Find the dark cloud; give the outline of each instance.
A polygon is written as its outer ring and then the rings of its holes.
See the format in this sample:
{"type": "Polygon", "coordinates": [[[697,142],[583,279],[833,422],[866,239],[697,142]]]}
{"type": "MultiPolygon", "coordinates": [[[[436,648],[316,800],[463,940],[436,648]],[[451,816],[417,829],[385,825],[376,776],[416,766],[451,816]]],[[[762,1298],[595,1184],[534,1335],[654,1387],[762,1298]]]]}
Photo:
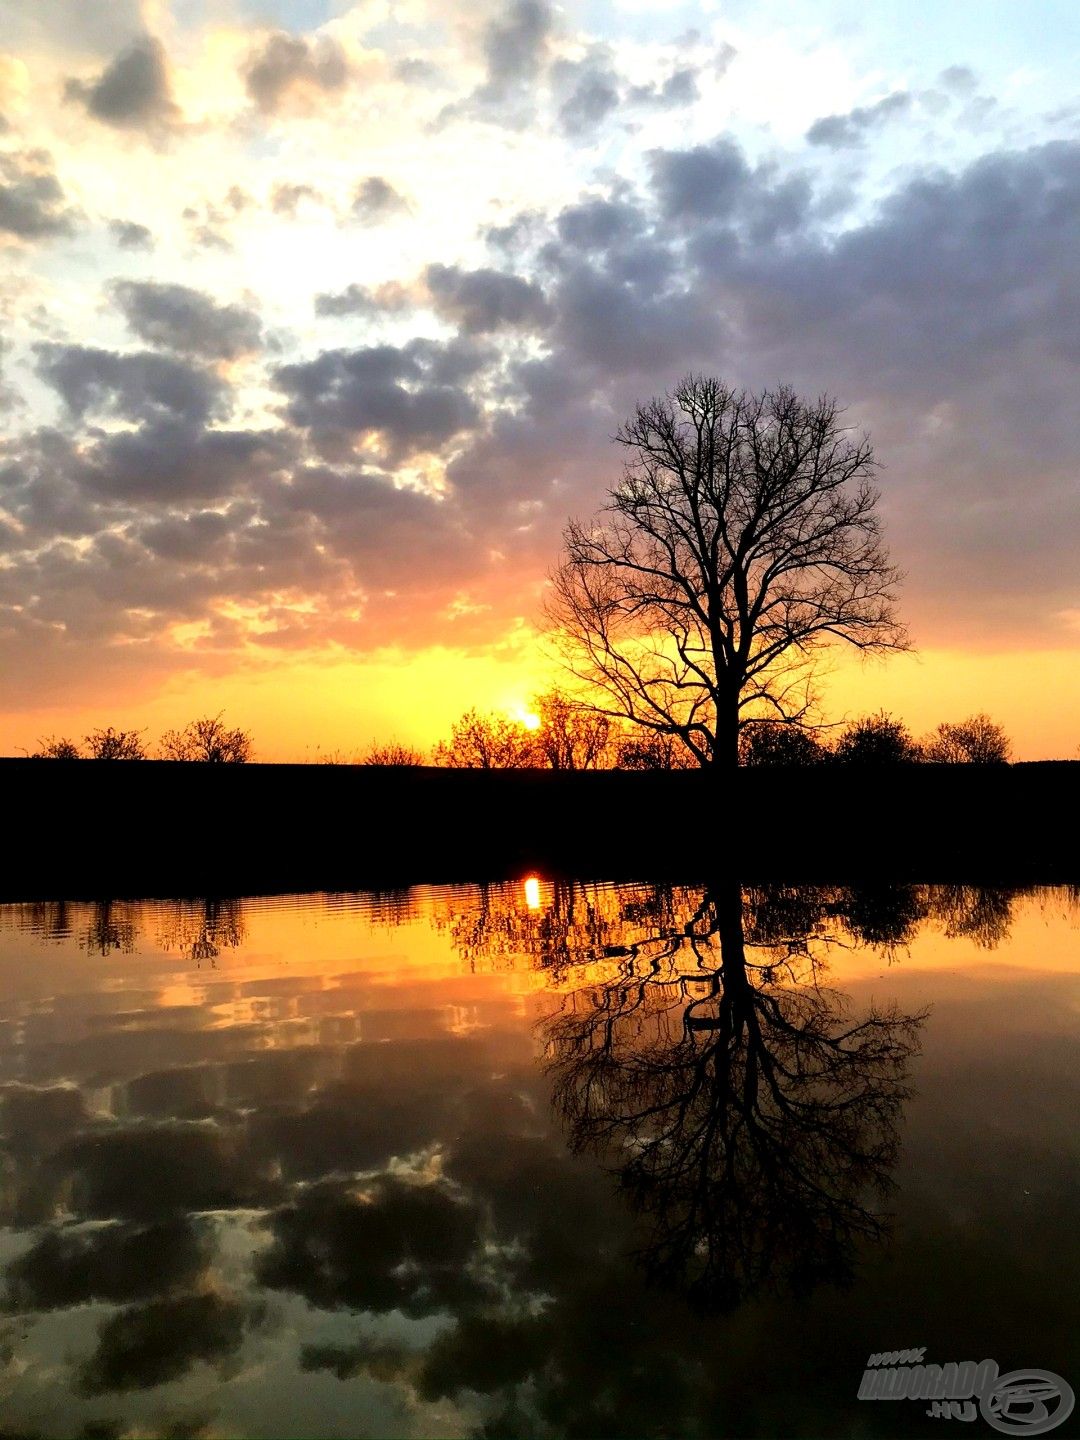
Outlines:
{"type": "Polygon", "coordinates": [[[121,250],[152,250],[154,245],[153,235],[149,228],[139,223],[128,220],[114,219],[109,221],[108,229],[121,250]]]}
{"type": "Polygon", "coordinates": [[[482,49],[487,69],[487,89],[490,94],[499,94],[520,82],[534,79],[544,64],[555,23],[554,9],[544,0],[513,0],[498,17],[488,22],[483,34],[482,49]]]}
{"type": "Polygon", "coordinates": [[[377,224],[409,211],[411,207],[406,199],[391,183],[381,176],[368,176],[356,187],[351,212],[365,224],[377,224]]]}
{"type": "Polygon", "coordinates": [[[80,1369],[79,1385],[84,1394],[95,1395],[150,1388],[178,1379],[200,1361],[222,1368],[237,1354],[242,1346],[246,1322],[253,1318],[250,1307],[212,1291],[157,1300],[124,1310],[106,1320],[100,1327],[97,1348],[80,1369]]]}
{"type": "Polygon", "coordinates": [[[313,96],[324,97],[341,91],[349,80],[350,71],[347,57],[339,44],[329,37],[321,36],[312,41],[277,30],[266,37],[249,58],[243,71],[249,96],[263,113],[276,113],[287,103],[298,99],[310,101],[313,96]]]}
{"type": "Polygon", "coordinates": [[[345,1308],[380,1313],[397,1310],[416,1318],[477,1302],[491,1291],[471,1270],[482,1241],[481,1218],[475,1209],[446,1186],[417,1184],[382,1175],[365,1186],[331,1181],[309,1187],[292,1203],[271,1214],[268,1224],[273,1241],[257,1262],[258,1280],[269,1288],[292,1291],[324,1309],[345,1308]]]}
{"type": "Polygon", "coordinates": [[[961,65],[952,65],[943,70],[938,78],[938,83],[947,89],[963,96],[969,96],[974,93],[978,83],[978,78],[975,72],[969,67],[961,65]]]}
{"type": "Polygon", "coordinates": [[[626,98],[632,104],[664,110],[678,108],[696,102],[700,97],[698,68],[694,66],[682,66],[676,68],[662,83],[654,82],[648,85],[631,87],[626,98]]]}
{"type": "Polygon", "coordinates": [[[137,430],[106,437],[91,454],[92,472],[83,477],[86,492],[102,498],[173,503],[224,498],[263,481],[267,474],[294,457],[288,438],[273,431],[250,431],[216,428],[208,430],[179,418],[160,414],[137,430]]]}
{"type": "Polygon", "coordinates": [[[477,118],[513,128],[521,128],[533,120],[536,109],[536,91],[551,59],[551,44],[556,28],[556,11],[547,0],[511,0],[482,29],[479,43],[486,78],[470,95],[444,108],[439,118],[443,122],[463,117],[477,118]]]}
{"type": "Polygon", "coordinates": [[[327,317],[355,316],[373,319],[385,314],[400,313],[413,308],[415,302],[406,288],[394,282],[388,282],[373,289],[354,283],[341,292],[325,292],[315,295],[314,308],[316,315],[327,317]]]}
{"type": "Polygon", "coordinates": [[[644,213],[630,201],[598,198],[584,200],[563,209],[557,218],[555,228],[560,240],[569,247],[582,251],[605,250],[623,243],[636,241],[647,224],[644,213]]]}
{"type": "Polygon", "coordinates": [[[542,290],[538,286],[517,276],[490,269],[466,271],[454,266],[435,264],[427,267],[424,278],[431,296],[433,307],[440,316],[455,323],[467,334],[483,334],[505,329],[542,329],[551,317],[542,290]]]}
{"type": "Polygon", "coordinates": [[[914,100],[908,92],[896,91],[870,106],[855,108],[844,114],[834,114],[815,121],[807,131],[806,138],[810,144],[836,149],[853,147],[862,144],[867,132],[892,117],[910,112],[914,100]]]}
{"type": "Polygon", "coordinates": [[[65,204],[65,194],[51,166],[50,158],[42,151],[0,154],[0,231],[21,240],[45,239],[73,232],[76,212],[65,204]]]}
{"type": "Polygon", "coordinates": [[[479,410],[460,382],[469,366],[469,358],[457,350],[427,342],[414,342],[403,348],[384,345],[350,351],[328,350],[312,361],[279,367],[274,373],[276,383],[287,397],[286,414],[292,423],[313,432],[324,432],[324,439],[333,440],[334,431],[352,436],[375,431],[398,455],[434,448],[478,422],[479,410]]]}
{"type": "Polygon", "coordinates": [[[146,1297],[190,1288],[209,1265],[208,1236],[190,1217],[179,1217],[143,1225],[114,1224],[47,1231],[6,1269],[5,1307],[18,1310],[48,1310],[95,1302],[127,1304],[146,1297]]]}
{"type": "Polygon", "coordinates": [[[595,45],[583,59],[576,61],[558,60],[551,66],[551,82],[557,105],[557,120],[560,131],[572,138],[587,136],[620,107],[620,82],[612,62],[609,47],[595,45]]]}
{"type": "Polygon", "coordinates": [[[708,145],[699,145],[687,150],[650,152],[649,158],[653,185],[664,217],[671,220],[699,220],[732,215],[751,187],[752,172],[740,147],[732,140],[721,138],[708,145]]]}
{"type": "Polygon", "coordinates": [[[157,38],[149,35],[140,38],[114,58],[95,81],[68,80],[65,89],[66,98],[80,102],[90,115],[103,123],[120,128],[151,129],[170,126],[178,120],[179,113],[172,99],[167,58],[164,47],[157,38]]]}
{"type": "Polygon", "coordinates": [[[237,304],[219,304],[200,291],[180,284],[144,281],[117,281],[109,288],[132,331],[143,341],[206,360],[233,360],[259,349],[261,342],[261,325],[257,314],[250,308],[237,304]]]}
{"type": "Polygon", "coordinates": [[[719,225],[743,232],[757,243],[774,241],[779,235],[800,231],[808,217],[812,196],[808,180],[802,175],[779,176],[768,161],[751,168],[738,144],[725,136],[687,150],[651,151],[648,157],[653,191],[664,219],[697,231],[719,225]]]}
{"type": "Polygon", "coordinates": [[[281,1189],[271,1176],[254,1165],[239,1135],[197,1124],[185,1125],[175,1123],[100,1130],[74,1139],[60,1152],[59,1162],[67,1173],[73,1208],[80,1217],[140,1221],[160,1220],[194,1211],[233,1208],[268,1202],[281,1189]]]}
{"type": "Polygon", "coordinates": [[[224,393],[221,383],[209,372],[180,360],[150,352],[126,354],[85,346],[48,343],[36,346],[39,374],[59,392],[69,410],[80,416],[89,411],[116,416],[134,422],[167,419],[199,425],[221,409],[224,393]]]}
{"type": "Polygon", "coordinates": [[[306,202],[316,205],[325,205],[325,199],[321,192],[311,185],[302,183],[283,183],[274,184],[270,197],[270,208],[276,214],[294,218],[301,205],[306,202]]]}

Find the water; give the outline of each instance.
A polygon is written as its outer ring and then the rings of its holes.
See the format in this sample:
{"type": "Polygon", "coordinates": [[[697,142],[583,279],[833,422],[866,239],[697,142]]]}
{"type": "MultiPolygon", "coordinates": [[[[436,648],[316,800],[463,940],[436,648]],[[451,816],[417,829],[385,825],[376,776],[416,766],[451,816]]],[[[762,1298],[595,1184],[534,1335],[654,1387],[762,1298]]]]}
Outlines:
{"type": "MultiPolygon", "coordinates": [[[[0,906],[0,1268],[0,1434],[277,1436],[914,1435],[959,1428],[920,1400],[864,1401],[856,1396],[869,1353],[926,1346],[926,1362],[994,1359],[1002,1372],[1037,1366],[1080,1386],[1077,1337],[1080,1021],[1080,914],[1073,892],[914,887],[715,890],[551,883],[238,900],[0,906]]],[[[1076,1435],[1076,1412],[1051,1433],[1076,1435]]]]}

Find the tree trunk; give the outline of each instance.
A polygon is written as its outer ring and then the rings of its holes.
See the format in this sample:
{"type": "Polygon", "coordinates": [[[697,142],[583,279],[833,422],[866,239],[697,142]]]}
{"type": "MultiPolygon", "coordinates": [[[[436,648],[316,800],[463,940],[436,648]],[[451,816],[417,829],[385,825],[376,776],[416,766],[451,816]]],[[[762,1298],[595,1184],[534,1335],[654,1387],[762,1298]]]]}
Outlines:
{"type": "Polygon", "coordinates": [[[739,762],[739,714],[737,697],[724,701],[718,699],[713,743],[712,768],[720,772],[729,772],[737,769],[739,762]]]}

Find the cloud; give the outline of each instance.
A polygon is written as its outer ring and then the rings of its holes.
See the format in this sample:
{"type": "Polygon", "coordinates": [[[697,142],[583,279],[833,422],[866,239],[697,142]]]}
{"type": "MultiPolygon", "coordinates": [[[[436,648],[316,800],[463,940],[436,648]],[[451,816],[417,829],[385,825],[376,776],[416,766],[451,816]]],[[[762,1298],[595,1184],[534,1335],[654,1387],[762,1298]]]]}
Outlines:
{"type": "Polygon", "coordinates": [[[662,110],[674,109],[694,103],[700,98],[699,79],[700,72],[697,66],[686,65],[674,68],[663,82],[653,82],[648,85],[631,87],[627,97],[629,103],[662,110]]]}
{"type": "Polygon", "coordinates": [[[124,354],[95,347],[46,343],[36,346],[39,374],[58,391],[70,411],[80,416],[89,411],[135,422],[159,420],[169,417],[192,424],[201,424],[222,407],[224,392],[218,380],[203,369],[151,352],[124,354]]]}
{"type": "Polygon", "coordinates": [[[411,207],[406,199],[391,183],[381,176],[368,176],[356,186],[351,212],[365,224],[377,224],[409,211],[411,207]]]}
{"type": "Polygon", "coordinates": [[[180,114],[172,99],[167,57],[164,47],[156,37],[148,35],[137,40],[113,59],[94,81],[68,80],[65,89],[65,98],[81,103],[92,117],[105,124],[118,128],[153,130],[175,126],[180,114]]]}
{"type": "Polygon", "coordinates": [[[504,94],[510,87],[535,78],[544,65],[555,24],[554,9],[544,0],[513,0],[498,17],[488,22],[483,33],[482,48],[487,70],[486,91],[491,98],[504,94]]]}
{"type": "Polygon", "coordinates": [[[245,1322],[252,1317],[251,1307],[211,1291],[153,1301],[123,1310],[104,1321],[100,1328],[97,1349],[80,1369],[79,1387],[87,1396],[151,1388],[180,1378],[199,1361],[220,1367],[237,1354],[243,1342],[245,1322]]]}
{"type": "Polygon", "coordinates": [[[113,1224],[86,1229],[47,1231],[6,1270],[4,1306],[21,1310],[50,1310],[94,1302],[123,1303],[188,1287],[206,1270],[209,1258],[208,1236],[186,1215],[141,1225],[113,1224]]]}
{"type": "Polygon", "coordinates": [[[290,106],[309,108],[325,98],[343,90],[350,76],[349,64],[343,48],[329,36],[319,36],[313,41],[281,31],[275,31],[266,37],[249,57],[244,68],[245,83],[250,98],[264,114],[274,114],[290,106]]]}
{"type": "Polygon", "coordinates": [[[280,182],[273,186],[270,197],[270,207],[273,213],[290,218],[294,218],[299,208],[305,201],[315,205],[325,205],[325,199],[321,192],[309,184],[280,182]]]}
{"type": "Polygon", "coordinates": [[[245,305],[219,304],[198,290],[180,284],[145,281],[116,281],[109,287],[130,328],[141,340],[187,355],[209,360],[234,360],[258,350],[261,344],[261,323],[256,313],[245,305]]]}
{"type": "Polygon", "coordinates": [[[442,123],[464,117],[477,118],[518,129],[531,121],[535,113],[536,90],[549,65],[556,28],[556,12],[548,0],[512,0],[483,26],[480,36],[480,52],[485,74],[483,82],[462,99],[445,106],[438,119],[442,123]]]}
{"type": "Polygon", "coordinates": [[[0,154],[0,231],[23,241],[46,239],[72,233],[75,227],[76,211],[65,204],[65,194],[51,166],[50,157],[44,152],[36,150],[21,152],[0,154]]]}
{"type": "Polygon", "coordinates": [[[809,144],[836,149],[855,147],[863,143],[867,132],[892,117],[910,112],[914,98],[907,92],[897,90],[871,106],[855,108],[844,114],[834,114],[815,121],[805,134],[809,144]]]}
{"type": "Polygon", "coordinates": [[[295,1292],[322,1309],[347,1308],[384,1314],[397,1309],[414,1319],[473,1303],[492,1290],[470,1272],[469,1263],[477,1254],[481,1242],[480,1219],[476,1209],[444,1186],[416,1184],[382,1175],[363,1187],[330,1181],[308,1187],[294,1202],[268,1217],[272,1243],[256,1263],[260,1282],[269,1288],[295,1292]]]}
{"type": "Polygon", "coordinates": [[[375,433],[399,456],[436,448],[477,422],[480,412],[461,385],[463,364],[467,373],[471,360],[467,353],[431,342],[414,341],[405,347],[382,345],[360,349],[324,351],[316,360],[278,367],[273,378],[287,398],[286,414],[291,423],[322,436],[323,445],[334,445],[337,437],[375,433]]]}
{"type": "Polygon", "coordinates": [[[315,296],[314,307],[316,315],[327,317],[359,316],[373,319],[385,314],[401,313],[414,307],[415,302],[410,290],[396,282],[387,282],[373,289],[354,283],[339,292],[321,292],[315,296]]]}
{"type": "Polygon", "coordinates": [[[620,107],[620,81],[613,65],[609,46],[594,46],[584,58],[576,61],[558,60],[551,66],[551,82],[557,105],[557,122],[562,133],[573,138],[588,135],[620,107]]]}
{"type": "Polygon", "coordinates": [[[460,326],[468,335],[483,334],[506,329],[542,329],[551,317],[542,291],[537,285],[519,277],[487,268],[466,271],[454,266],[435,264],[427,267],[424,276],[436,314],[460,326]]]}
{"type": "Polygon", "coordinates": [[[152,250],[154,246],[153,234],[149,228],[139,223],[121,219],[111,219],[108,224],[109,230],[119,248],[123,250],[152,250]]]}

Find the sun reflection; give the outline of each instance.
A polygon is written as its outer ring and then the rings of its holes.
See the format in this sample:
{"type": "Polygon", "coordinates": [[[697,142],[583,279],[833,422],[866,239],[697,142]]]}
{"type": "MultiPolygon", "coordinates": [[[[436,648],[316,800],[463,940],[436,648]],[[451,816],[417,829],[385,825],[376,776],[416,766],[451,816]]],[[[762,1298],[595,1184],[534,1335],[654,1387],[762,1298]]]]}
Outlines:
{"type": "Polygon", "coordinates": [[[537,911],[541,908],[540,885],[538,877],[532,875],[524,880],[524,890],[527,907],[531,911],[537,911]]]}

